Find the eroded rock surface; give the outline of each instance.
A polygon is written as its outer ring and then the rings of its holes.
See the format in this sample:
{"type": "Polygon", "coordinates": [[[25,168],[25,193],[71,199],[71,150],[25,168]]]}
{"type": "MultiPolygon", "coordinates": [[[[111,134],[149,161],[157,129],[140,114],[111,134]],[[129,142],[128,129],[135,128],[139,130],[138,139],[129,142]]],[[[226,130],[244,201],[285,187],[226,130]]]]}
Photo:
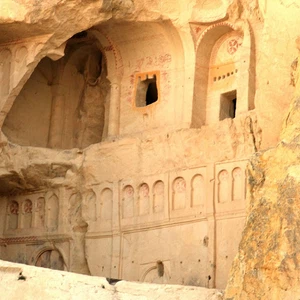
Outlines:
{"type": "MultiPolygon", "coordinates": [[[[146,2],[142,0],[129,1],[66,1],[46,2],[9,0],[0,3],[0,123],[1,127],[0,150],[0,257],[6,260],[93,275],[139,281],[225,288],[230,268],[241,238],[246,214],[246,166],[250,157],[255,153],[257,162],[252,161],[253,170],[248,179],[253,184],[247,198],[255,197],[251,205],[259,201],[260,186],[273,186],[273,171],[268,164],[277,163],[276,170],[286,170],[277,150],[265,151],[276,146],[280,138],[280,129],[297,81],[297,51],[292,45],[299,34],[299,5],[294,1],[199,0],[187,1],[171,0],[146,2]]],[[[286,153],[286,161],[297,153],[286,149],[294,149],[286,139],[298,131],[289,124],[296,118],[289,116],[280,151],[286,153]]],[[[259,255],[263,261],[265,253],[255,244],[249,255],[259,255]]],[[[248,225],[241,245],[242,249],[253,231],[248,225]]],[[[266,199],[266,212],[257,224],[267,224],[269,204],[266,199]]],[[[293,187],[296,181],[289,175],[281,184],[293,187]]],[[[272,236],[271,229],[259,236],[259,243],[272,236]]],[[[235,264],[233,273],[240,274],[235,264]]],[[[243,275],[232,276],[242,281],[243,275]]]]}
{"type": "Polygon", "coordinates": [[[225,299],[298,299],[300,294],[299,283],[299,248],[298,241],[300,236],[299,221],[300,214],[299,199],[299,121],[300,95],[299,68],[295,68],[296,90],[289,112],[285,120],[281,136],[281,141],[276,148],[257,154],[251,159],[248,169],[248,200],[249,204],[247,219],[241,243],[231,271],[230,278],[226,291],[225,299]]]}

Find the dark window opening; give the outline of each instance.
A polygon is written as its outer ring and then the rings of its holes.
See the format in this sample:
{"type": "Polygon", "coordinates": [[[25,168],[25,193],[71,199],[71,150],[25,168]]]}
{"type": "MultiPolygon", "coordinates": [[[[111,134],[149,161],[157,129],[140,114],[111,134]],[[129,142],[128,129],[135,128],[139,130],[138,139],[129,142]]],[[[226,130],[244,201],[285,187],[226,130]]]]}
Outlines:
{"type": "Polygon", "coordinates": [[[158,97],[158,93],[156,83],[156,81],[154,82],[149,83],[146,95],[146,105],[149,105],[157,101],[158,97]]]}
{"type": "Polygon", "coordinates": [[[220,105],[220,114],[219,119],[222,120],[226,119],[227,118],[232,118],[232,119],[236,117],[236,109],[237,101],[236,90],[232,91],[227,93],[221,94],[220,105]]]}
{"type": "Polygon", "coordinates": [[[150,105],[154,103],[158,100],[158,92],[156,80],[156,75],[153,75],[153,77],[147,76],[147,80],[141,80],[140,76],[137,84],[136,97],[136,107],[144,107],[150,105]]]}

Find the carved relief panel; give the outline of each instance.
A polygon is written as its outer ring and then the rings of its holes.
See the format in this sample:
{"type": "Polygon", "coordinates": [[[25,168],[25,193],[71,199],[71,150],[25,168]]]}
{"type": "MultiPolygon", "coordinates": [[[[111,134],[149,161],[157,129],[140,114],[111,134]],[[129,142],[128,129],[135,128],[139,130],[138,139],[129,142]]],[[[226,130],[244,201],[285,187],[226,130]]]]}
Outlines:
{"type": "Polygon", "coordinates": [[[242,44],[243,40],[242,36],[238,32],[233,31],[221,37],[216,43],[213,49],[210,61],[210,72],[209,76],[210,78],[211,88],[214,89],[226,88],[228,91],[232,89],[231,86],[234,82],[231,82],[237,75],[239,67],[240,53],[240,48],[242,44]]]}
{"type": "Polygon", "coordinates": [[[208,190],[207,185],[208,187],[206,172],[206,167],[198,168],[175,172],[170,173],[170,206],[171,208],[170,213],[170,217],[185,217],[189,216],[194,218],[195,217],[201,217],[205,215],[205,210],[208,190]]]}
{"type": "Polygon", "coordinates": [[[30,194],[10,196],[7,200],[6,232],[15,233],[32,234],[35,232],[43,231],[47,230],[52,232],[57,230],[59,221],[59,201],[57,196],[53,193],[34,193],[30,194]]]}
{"type": "Polygon", "coordinates": [[[168,183],[168,177],[166,173],[162,175],[144,177],[142,180],[138,179],[134,181],[125,181],[121,183],[121,191],[122,191],[120,203],[121,209],[121,219],[122,225],[146,224],[147,223],[163,219],[168,217],[168,190],[166,187],[168,183]]]}
{"type": "Polygon", "coordinates": [[[216,212],[235,211],[241,210],[243,213],[245,209],[246,185],[246,167],[247,161],[237,161],[235,162],[231,162],[216,164],[215,169],[216,178],[215,191],[216,199],[215,197],[216,208],[216,212]]]}
{"type": "Polygon", "coordinates": [[[84,204],[83,208],[83,216],[84,220],[88,223],[88,233],[104,232],[111,231],[115,225],[117,229],[118,227],[118,209],[118,201],[117,197],[118,195],[116,187],[114,184],[106,182],[93,186],[87,193],[83,195],[84,204]]]}

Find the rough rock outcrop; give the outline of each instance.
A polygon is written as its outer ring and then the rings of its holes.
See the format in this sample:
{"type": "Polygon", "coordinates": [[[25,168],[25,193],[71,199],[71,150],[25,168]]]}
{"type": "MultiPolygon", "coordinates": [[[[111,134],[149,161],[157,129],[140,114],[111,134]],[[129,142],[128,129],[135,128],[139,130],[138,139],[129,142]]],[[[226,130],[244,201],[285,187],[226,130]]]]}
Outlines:
{"type": "MultiPolygon", "coordinates": [[[[258,300],[276,299],[285,300],[298,299],[300,295],[300,287],[299,283],[300,273],[300,250],[299,246],[300,232],[300,167],[299,163],[300,137],[300,82],[299,77],[300,69],[296,68],[295,75],[296,92],[290,107],[290,110],[284,122],[281,137],[281,141],[276,148],[255,154],[251,160],[248,169],[248,201],[249,205],[246,224],[238,254],[234,261],[226,291],[225,299],[258,300]]],[[[298,38],[297,42],[298,50],[300,50],[298,38]]]]}

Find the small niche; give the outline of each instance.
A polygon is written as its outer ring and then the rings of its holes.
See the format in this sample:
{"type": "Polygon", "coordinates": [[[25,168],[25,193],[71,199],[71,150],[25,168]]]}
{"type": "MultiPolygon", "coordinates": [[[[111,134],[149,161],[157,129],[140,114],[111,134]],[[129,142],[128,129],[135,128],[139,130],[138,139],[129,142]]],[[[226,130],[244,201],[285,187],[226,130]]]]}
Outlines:
{"type": "Polygon", "coordinates": [[[161,277],[165,276],[164,275],[164,265],[162,261],[157,261],[156,265],[157,267],[158,276],[161,277]]]}
{"type": "Polygon", "coordinates": [[[146,79],[144,80],[143,81],[141,77],[138,77],[137,89],[136,92],[136,107],[144,107],[152,104],[156,102],[157,102],[158,98],[157,79],[155,74],[153,75],[146,75],[146,79]]]}
{"type": "Polygon", "coordinates": [[[220,114],[219,119],[222,120],[227,119],[225,118],[230,118],[234,119],[236,115],[236,109],[237,101],[236,90],[232,91],[227,93],[221,94],[220,101],[220,114]]]}

